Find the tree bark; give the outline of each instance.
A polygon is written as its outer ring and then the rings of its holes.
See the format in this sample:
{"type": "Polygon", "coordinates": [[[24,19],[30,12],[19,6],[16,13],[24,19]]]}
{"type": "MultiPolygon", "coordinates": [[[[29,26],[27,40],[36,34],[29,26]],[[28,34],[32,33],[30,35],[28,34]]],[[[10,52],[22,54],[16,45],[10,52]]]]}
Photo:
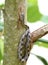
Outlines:
{"type": "Polygon", "coordinates": [[[39,39],[40,38],[47,34],[48,34],[48,24],[45,25],[36,30],[31,33],[31,42],[33,43],[39,39]]]}
{"type": "MultiPolygon", "coordinates": [[[[4,62],[3,62],[3,65],[25,65],[26,63],[23,63],[19,61],[17,51],[18,50],[18,43],[19,43],[19,41],[22,34],[23,34],[23,32],[25,32],[26,29],[27,27],[23,24],[24,26],[22,26],[21,24],[18,24],[19,20],[18,20],[18,11],[19,9],[18,9],[20,5],[22,6],[22,4],[25,4],[25,0],[5,0],[4,20],[5,22],[4,22],[4,37],[5,37],[5,41],[4,41],[4,62]],[[19,25],[17,26],[17,24],[19,25]],[[18,28],[19,27],[19,28],[18,28]]],[[[25,6],[24,9],[25,9],[25,6]]],[[[24,14],[25,15],[25,14],[24,14]]]]}

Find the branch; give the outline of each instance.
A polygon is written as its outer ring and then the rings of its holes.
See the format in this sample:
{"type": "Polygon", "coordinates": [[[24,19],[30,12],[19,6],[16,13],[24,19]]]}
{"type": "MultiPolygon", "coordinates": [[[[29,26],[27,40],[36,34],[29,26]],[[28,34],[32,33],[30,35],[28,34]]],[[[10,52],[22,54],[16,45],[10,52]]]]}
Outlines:
{"type": "Polygon", "coordinates": [[[42,27],[36,30],[31,33],[31,43],[35,42],[36,41],[40,38],[47,34],[48,32],[48,24],[47,24],[42,27]]]}

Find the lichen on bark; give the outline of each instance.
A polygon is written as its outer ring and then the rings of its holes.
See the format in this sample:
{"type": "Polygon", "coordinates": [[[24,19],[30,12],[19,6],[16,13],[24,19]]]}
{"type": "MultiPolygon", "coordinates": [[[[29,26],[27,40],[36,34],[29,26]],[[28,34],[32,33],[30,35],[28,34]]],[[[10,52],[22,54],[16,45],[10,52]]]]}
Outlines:
{"type": "Polygon", "coordinates": [[[17,26],[17,22],[18,16],[17,18],[18,6],[20,2],[23,2],[24,4],[24,0],[5,0],[5,4],[4,17],[4,35],[5,39],[4,44],[4,58],[3,65],[25,65],[27,63],[22,63],[19,61],[17,52],[18,50],[18,44],[22,34],[23,34],[23,31],[24,33],[27,27],[25,25],[22,27],[18,29],[17,26]]]}

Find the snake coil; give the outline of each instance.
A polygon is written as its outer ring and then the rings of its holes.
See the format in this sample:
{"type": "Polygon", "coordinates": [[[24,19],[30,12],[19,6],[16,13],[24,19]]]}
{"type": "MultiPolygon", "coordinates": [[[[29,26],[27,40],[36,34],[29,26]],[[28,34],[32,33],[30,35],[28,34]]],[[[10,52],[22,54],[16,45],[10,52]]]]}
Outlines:
{"type": "Polygon", "coordinates": [[[29,56],[30,52],[30,32],[29,27],[22,36],[19,43],[18,48],[18,56],[21,62],[26,62],[29,56]]]}

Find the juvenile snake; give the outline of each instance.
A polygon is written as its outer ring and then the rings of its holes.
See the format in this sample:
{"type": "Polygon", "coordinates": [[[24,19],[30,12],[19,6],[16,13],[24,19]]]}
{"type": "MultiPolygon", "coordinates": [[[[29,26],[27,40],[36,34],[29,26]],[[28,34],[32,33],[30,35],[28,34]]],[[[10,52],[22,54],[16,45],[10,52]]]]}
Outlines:
{"type": "Polygon", "coordinates": [[[25,32],[25,34],[24,32],[20,40],[18,47],[18,56],[20,61],[22,62],[26,62],[29,56],[30,52],[30,32],[29,27],[25,32]]]}

